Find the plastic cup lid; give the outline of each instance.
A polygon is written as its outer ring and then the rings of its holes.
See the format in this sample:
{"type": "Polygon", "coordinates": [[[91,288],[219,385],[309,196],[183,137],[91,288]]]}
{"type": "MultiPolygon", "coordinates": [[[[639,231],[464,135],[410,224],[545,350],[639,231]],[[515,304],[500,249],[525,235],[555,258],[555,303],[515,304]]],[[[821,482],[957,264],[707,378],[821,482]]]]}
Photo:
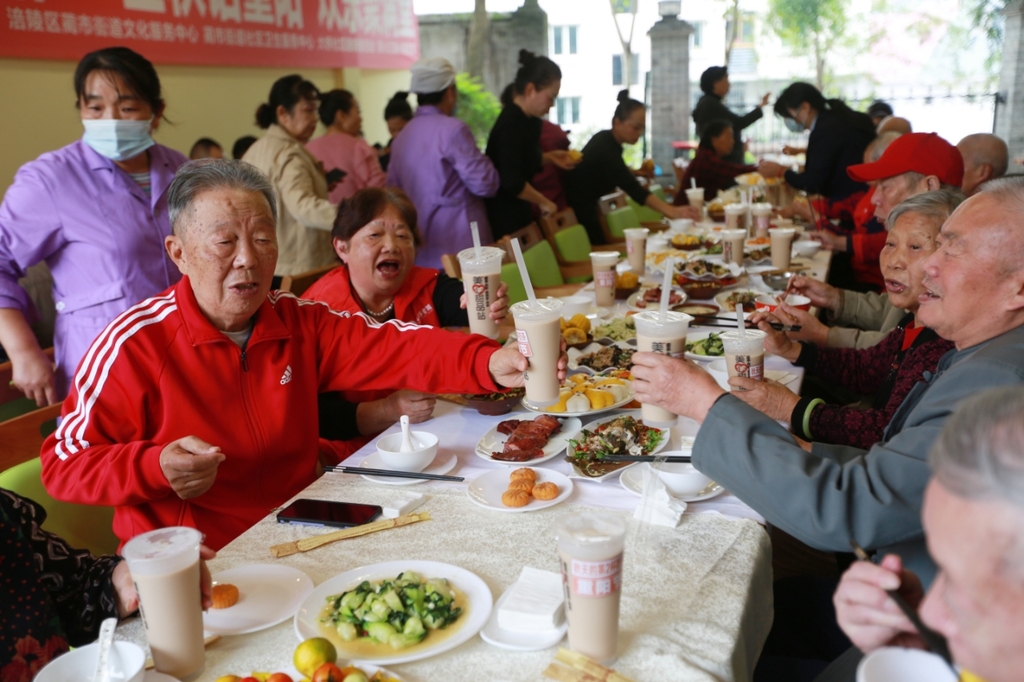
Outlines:
{"type": "Polygon", "coordinates": [[[124,546],[122,554],[128,562],[133,573],[162,573],[181,563],[189,563],[203,538],[203,534],[194,528],[182,527],[169,527],[148,532],[134,537],[124,546]]]}

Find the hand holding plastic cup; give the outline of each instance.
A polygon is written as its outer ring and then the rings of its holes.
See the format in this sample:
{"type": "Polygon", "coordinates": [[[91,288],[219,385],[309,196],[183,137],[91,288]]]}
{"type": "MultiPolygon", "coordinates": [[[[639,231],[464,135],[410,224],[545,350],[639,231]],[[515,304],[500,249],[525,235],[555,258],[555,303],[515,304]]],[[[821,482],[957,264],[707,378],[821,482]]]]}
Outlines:
{"type": "Polygon", "coordinates": [[[201,671],[205,664],[199,549],[203,535],[191,527],[170,527],[144,533],[133,538],[124,546],[122,553],[125,558],[139,596],[141,613],[156,669],[179,679],[188,677],[201,671]]]}
{"type": "MultiPolygon", "coordinates": [[[[733,330],[722,332],[720,336],[723,343],[725,360],[729,377],[741,377],[759,381],[763,380],[764,372],[764,348],[766,333],[757,329],[747,329],[743,330],[733,330]]],[[[746,390],[734,387],[733,392],[746,390]]]]}
{"type": "MultiPolygon", "coordinates": [[[[686,338],[689,325],[693,317],[683,313],[667,311],[663,320],[659,311],[650,310],[633,315],[637,333],[637,347],[639,351],[659,353],[673,357],[680,358],[685,355],[686,338]]],[[[645,425],[663,428],[670,427],[676,423],[679,416],[659,406],[648,404],[641,404],[641,414],[645,425]]]]}
{"type": "Polygon", "coordinates": [[[533,407],[546,407],[558,402],[560,385],[557,374],[557,365],[561,351],[561,337],[560,322],[563,305],[562,301],[555,299],[524,300],[510,307],[515,322],[518,350],[528,359],[528,366],[524,376],[526,398],[533,407]]]}
{"type": "Polygon", "coordinates": [[[497,298],[497,291],[500,284],[502,261],[505,254],[503,249],[492,247],[466,248],[457,254],[462,274],[467,301],[467,309],[470,331],[493,339],[498,337],[498,324],[489,317],[490,306],[497,298]]]}

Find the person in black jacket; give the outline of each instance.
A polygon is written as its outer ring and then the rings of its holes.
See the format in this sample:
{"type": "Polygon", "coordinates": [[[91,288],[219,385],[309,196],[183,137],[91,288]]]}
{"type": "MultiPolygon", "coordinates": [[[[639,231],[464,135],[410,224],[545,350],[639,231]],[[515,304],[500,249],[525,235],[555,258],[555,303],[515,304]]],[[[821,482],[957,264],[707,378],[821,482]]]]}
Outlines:
{"type": "Polygon", "coordinates": [[[862,163],[865,149],[875,137],[875,130],[869,115],[850,109],[842,100],[825,98],[812,84],[797,82],[787,87],[777,99],[774,108],[775,112],[785,120],[788,127],[795,132],[810,130],[804,172],[798,173],[771,161],[761,161],[757,171],[764,177],[783,177],[794,188],[821,195],[830,201],[839,201],[857,192],[866,191],[866,185],[850,178],[846,171],[848,166],[862,163]]]}
{"type": "Polygon", "coordinates": [[[732,152],[722,159],[737,164],[744,164],[744,146],[740,132],[751,125],[763,116],[762,107],[768,104],[770,93],[766,93],[762,98],[761,105],[742,116],[733,113],[723,102],[731,87],[726,66],[714,66],[705,70],[701,76],[700,85],[703,95],[698,102],[692,114],[698,137],[703,137],[706,127],[715,120],[728,120],[733,126],[735,144],[732,152]]]}
{"type": "Polygon", "coordinates": [[[670,218],[700,219],[699,213],[690,206],[673,206],[661,200],[640,184],[623,159],[623,144],[635,144],[645,132],[646,107],[640,102],[629,97],[628,90],[622,90],[618,96],[619,103],[613,116],[611,129],[597,132],[582,149],[583,157],[575,169],[565,176],[566,196],[579,221],[586,229],[592,243],[601,245],[606,242],[598,217],[598,200],[619,188],[640,205],[645,205],[670,218]]]}
{"type": "Polygon", "coordinates": [[[493,237],[497,239],[525,227],[534,221],[531,204],[536,204],[544,216],[557,212],[557,205],[534,188],[529,182],[541,169],[544,163],[553,163],[566,171],[576,166],[566,150],[555,150],[543,153],[540,146],[541,118],[547,114],[558,95],[561,81],[561,71],[554,61],[521,49],[519,55],[520,67],[513,82],[502,95],[503,108],[490,133],[485,153],[492,161],[500,176],[500,185],[496,195],[485,200],[493,237]]]}

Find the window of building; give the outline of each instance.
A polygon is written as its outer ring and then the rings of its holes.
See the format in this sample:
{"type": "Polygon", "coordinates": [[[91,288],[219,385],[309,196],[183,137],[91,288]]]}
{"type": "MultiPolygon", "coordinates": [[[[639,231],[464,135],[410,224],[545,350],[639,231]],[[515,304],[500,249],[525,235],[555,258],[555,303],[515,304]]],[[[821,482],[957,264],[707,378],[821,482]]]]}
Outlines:
{"type": "Polygon", "coordinates": [[[577,54],[577,40],[578,26],[554,26],[552,29],[552,37],[553,53],[557,55],[564,54],[577,54]]]}
{"type": "Polygon", "coordinates": [[[562,125],[578,123],[580,119],[580,105],[581,97],[561,97],[556,99],[556,106],[557,124],[562,125]]]}
{"type": "MultiPolygon", "coordinates": [[[[613,55],[612,72],[612,85],[623,85],[623,55],[613,55]]],[[[630,84],[639,84],[639,56],[636,54],[631,54],[630,84]]]]}
{"type": "Polygon", "coordinates": [[[692,44],[693,48],[702,48],[703,38],[704,22],[700,21],[696,22],[690,22],[694,32],[691,34],[692,44]]]}
{"type": "MultiPolygon", "coordinates": [[[[752,13],[745,12],[740,15],[740,22],[739,29],[736,35],[734,46],[753,47],[755,40],[755,15],[752,13]]],[[[732,35],[732,18],[726,21],[726,40],[732,35]]]]}

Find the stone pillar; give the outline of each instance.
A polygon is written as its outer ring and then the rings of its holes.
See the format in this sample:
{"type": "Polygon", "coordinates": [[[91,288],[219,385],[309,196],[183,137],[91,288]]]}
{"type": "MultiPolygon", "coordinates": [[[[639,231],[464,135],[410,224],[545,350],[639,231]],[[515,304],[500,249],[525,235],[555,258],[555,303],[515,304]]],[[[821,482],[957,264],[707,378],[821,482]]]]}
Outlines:
{"type": "Polygon", "coordinates": [[[663,16],[648,32],[651,42],[651,83],[650,87],[651,125],[651,156],[663,175],[674,177],[672,166],[674,151],[671,145],[673,141],[689,139],[690,105],[689,42],[693,29],[691,25],[675,16],[663,16]]]}
{"type": "Polygon", "coordinates": [[[1005,19],[1001,71],[998,90],[1001,101],[997,103],[995,134],[1005,140],[1009,148],[1011,167],[1015,161],[1024,157],[1024,0],[1010,0],[1003,11],[1005,19]]]}

